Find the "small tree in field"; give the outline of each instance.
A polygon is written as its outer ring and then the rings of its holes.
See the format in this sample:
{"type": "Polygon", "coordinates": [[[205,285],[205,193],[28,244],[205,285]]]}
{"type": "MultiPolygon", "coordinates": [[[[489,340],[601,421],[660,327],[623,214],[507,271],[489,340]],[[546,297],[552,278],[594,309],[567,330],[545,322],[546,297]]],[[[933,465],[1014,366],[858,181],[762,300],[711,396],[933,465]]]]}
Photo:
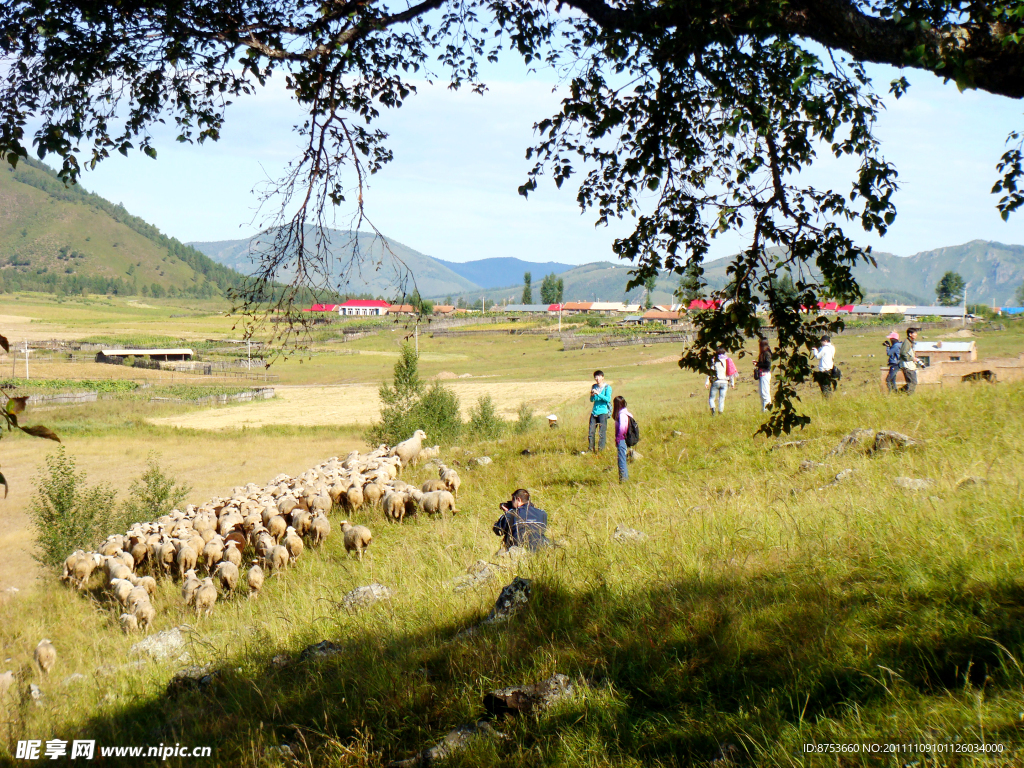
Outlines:
{"type": "Polygon", "coordinates": [[[192,490],[190,486],[184,483],[180,484],[161,470],[155,454],[150,454],[147,463],[147,470],[131,484],[128,498],[123,505],[123,515],[128,524],[140,521],[154,520],[168,513],[181,504],[192,490]]]}
{"type": "Polygon", "coordinates": [[[522,302],[525,306],[533,303],[532,295],[532,276],[530,272],[526,272],[524,275],[524,286],[522,296],[522,302]]]}
{"type": "Polygon", "coordinates": [[[947,271],[936,286],[936,292],[938,303],[942,306],[957,306],[963,299],[966,286],[963,277],[954,271],[947,271]]]}

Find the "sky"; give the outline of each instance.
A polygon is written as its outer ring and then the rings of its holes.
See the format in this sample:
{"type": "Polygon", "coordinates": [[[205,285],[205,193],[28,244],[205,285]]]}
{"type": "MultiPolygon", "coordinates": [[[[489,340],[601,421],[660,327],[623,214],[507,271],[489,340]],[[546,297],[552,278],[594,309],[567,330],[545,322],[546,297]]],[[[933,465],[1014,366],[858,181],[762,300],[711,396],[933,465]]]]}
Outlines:
{"type": "MultiPolygon", "coordinates": [[[[516,192],[531,166],[524,152],[534,139],[533,123],[556,112],[559,103],[554,72],[529,73],[522,65],[503,63],[486,71],[487,93],[482,96],[423,83],[405,105],[381,118],[396,159],[371,179],[365,205],[370,219],[384,235],[428,255],[455,262],[510,256],[530,261],[578,264],[615,259],[610,247],[614,239],[631,231],[628,221],[595,228],[593,212],[581,212],[575,201],[576,186],[544,184],[526,200],[516,192]]],[[[905,71],[913,86],[901,100],[888,96],[877,129],[885,157],[899,169],[898,218],[883,239],[849,228],[856,243],[902,256],[979,239],[1024,245],[1024,212],[1004,223],[995,208],[996,196],[989,194],[1008,132],[1024,127],[1020,102],[973,91],[963,93],[930,74],[905,71]]],[[[298,137],[291,128],[302,116],[277,80],[264,90],[231,106],[220,141],[193,146],[174,143],[172,132],[156,133],[158,158],[115,155],[81,177],[84,187],[118,203],[183,242],[243,239],[257,232],[266,218],[258,212],[255,188],[279,175],[297,153],[298,137]]],[[[849,191],[851,166],[826,157],[805,174],[817,186],[849,191]]],[[[710,258],[729,256],[746,243],[740,233],[717,241],[710,258]]],[[[880,94],[900,71],[874,65],[868,69],[880,94]]],[[[337,221],[345,229],[347,215],[337,221]]]]}

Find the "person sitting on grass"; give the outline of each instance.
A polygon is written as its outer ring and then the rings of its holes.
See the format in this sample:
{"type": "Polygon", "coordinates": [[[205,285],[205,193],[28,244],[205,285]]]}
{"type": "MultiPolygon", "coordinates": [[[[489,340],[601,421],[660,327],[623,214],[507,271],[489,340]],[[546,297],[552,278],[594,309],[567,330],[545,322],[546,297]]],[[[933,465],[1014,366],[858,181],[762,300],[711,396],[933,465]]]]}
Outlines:
{"type": "Polygon", "coordinates": [[[531,505],[529,492],[524,489],[517,489],[512,495],[511,500],[500,505],[503,515],[492,525],[494,534],[502,537],[502,546],[506,550],[516,546],[535,551],[549,544],[546,534],[547,522],[547,512],[531,505]]]}

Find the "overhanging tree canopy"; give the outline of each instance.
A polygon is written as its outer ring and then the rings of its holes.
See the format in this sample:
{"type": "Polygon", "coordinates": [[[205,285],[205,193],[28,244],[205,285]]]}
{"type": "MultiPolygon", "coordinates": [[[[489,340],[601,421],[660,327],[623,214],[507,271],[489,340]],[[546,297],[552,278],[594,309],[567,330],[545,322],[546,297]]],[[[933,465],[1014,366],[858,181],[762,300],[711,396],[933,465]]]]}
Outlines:
{"type": "MultiPolygon", "coordinates": [[[[565,96],[559,113],[540,123],[538,143],[527,152],[537,162],[520,191],[527,196],[545,175],[561,185],[579,173],[578,202],[601,222],[613,217],[634,217],[637,227],[613,249],[634,264],[632,288],[667,268],[697,281],[712,238],[732,229],[751,233],[748,247],[733,260],[725,310],[700,316],[697,342],[680,364],[706,372],[716,345],[737,349],[758,327],[755,304],[765,300],[778,335],[777,407],[764,431],[775,434],[807,421],[795,411],[795,385],[811,376],[806,351],[839,323],[799,311],[816,305],[819,294],[850,301],[860,295],[851,270],[859,260],[872,260],[843,230],[851,225],[883,234],[895,217],[896,170],[883,159],[872,129],[880,104],[863,70],[866,61],[928,70],[957,84],[1015,98],[1024,96],[1024,3],[899,0],[626,0],[571,0],[555,5],[527,0],[434,0],[396,5],[378,0],[186,0],[103,3],[80,0],[13,0],[0,6],[0,157],[57,154],[67,181],[114,151],[157,154],[150,131],[157,121],[172,120],[181,142],[217,140],[229,101],[247,95],[279,73],[305,112],[301,152],[270,196],[281,204],[279,218],[269,227],[259,271],[241,298],[252,318],[267,300],[271,281],[287,267],[297,284],[331,285],[359,266],[357,259],[339,273],[325,241],[324,211],[349,203],[355,211],[354,229],[362,225],[365,180],[392,158],[374,121],[382,108],[397,108],[415,91],[412,78],[443,75],[453,86],[483,89],[476,64],[507,51],[559,67],[565,76],[565,96]],[[799,174],[821,152],[854,156],[858,166],[849,190],[819,190],[801,183],[799,174]],[[793,275],[795,290],[778,290],[785,275],[793,275]]],[[[1023,161],[1018,137],[1012,134],[996,188],[1004,216],[1024,203],[1017,189],[1023,161]]],[[[908,85],[902,77],[890,86],[898,96],[908,85]]]]}

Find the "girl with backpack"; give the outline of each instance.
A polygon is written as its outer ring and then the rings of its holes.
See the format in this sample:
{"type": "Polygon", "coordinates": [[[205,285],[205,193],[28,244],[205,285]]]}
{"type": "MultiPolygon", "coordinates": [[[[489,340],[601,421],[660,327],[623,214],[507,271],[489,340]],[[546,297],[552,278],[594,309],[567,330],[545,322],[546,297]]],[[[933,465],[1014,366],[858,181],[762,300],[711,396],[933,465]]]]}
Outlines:
{"type": "Polygon", "coordinates": [[[754,375],[758,382],[759,386],[759,392],[762,403],[762,411],[768,411],[771,406],[772,400],[770,388],[772,357],[770,345],[767,339],[763,338],[759,342],[759,348],[758,357],[756,362],[754,375]]]}
{"type": "Polygon", "coordinates": [[[628,447],[626,439],[632,415],[626,408],[626,400],[621,396],[615,396],[613,403],[613,422],[615,426],[615,434],[619,479],[620,483],[628,480],[628,470],[627,459],[628,447]]]}
{"type": "Polygon", "coordinates": [[[734,363],[723,347],[717,347],[716,354],[713,364],[714,376],[714,382],[709,375],[704,386],[709,389],[709,405],[712,416],[716,414],[715,401],[717,394],[718,404],[717,413],[721,414],[724,410],[724,404],[728,386],[735,388],[735,379],[737,371],[734,363]]]}

